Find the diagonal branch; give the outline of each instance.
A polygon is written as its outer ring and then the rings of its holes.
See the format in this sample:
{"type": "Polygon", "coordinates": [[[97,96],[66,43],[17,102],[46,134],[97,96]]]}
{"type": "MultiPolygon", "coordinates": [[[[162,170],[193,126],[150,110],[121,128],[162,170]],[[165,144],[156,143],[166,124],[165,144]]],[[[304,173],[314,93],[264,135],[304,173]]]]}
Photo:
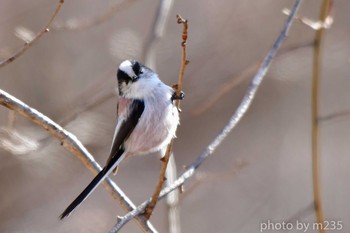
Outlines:
{"type": "Polygon", "coordinates": [[[36,42],[45,34],[48,32],[49,32],[50,29],[49,29],[53,21],[59,12],[64,2],[64,0],[59,0],[59,2],[53,14],[46,25],[45,26],[30,42],[25,42],[24,46],[10,57],[2,61],[0,61],[0,68],[12,62],[20,56],[36,42]]]}
{"type": "MultiPolygon", "coordinates": [[[[93,157],[88,151],[76,137],[76,136],[62,128],[62,127],[35,109],[32,108],[27,105],[13,96],[2,90],[0,90],[0,104],[20,114],[34,123],[45,129],[47,131],[55,138],[60,141],[61,145],[81,160],[84,165],[93,173],[96,174],[102,170],[101,166],[97,163],[93,157]]],[[[120,202],[123,208],[127,211],[131,211],[137,207],[130,201],[130,200],[122,191],[110,178],[106,178],[106,179],[103,183],[104,186],[113,197],[120,202]]],[[[140,216],[136,219],[137,222],[144,232],[156,232],[156,231],[150,222],[146,221],[144,217],[140,216]]]]}
{"type": "MultiPolygon", "coordinates": [[[[233,115],[231,117],[229,121],[219,134],[207,147],[204,151],[173,184],[163,189],[159,198],[164,198],[167,194],[181,186],[186,180],[193,176],[196,170],[214,151],[222,142],[242,118],[250,106],[261,83],[269,68],[273,59],[274,58],[286,37],[291,26],[294,18],[301,4],[302,0],[295,0],[292,10],[285,23],[281,32],[266,56],[262,62],[260,67],[253,78],[243,99],[233,115]]],[[[134,210],[119,219],[115,226],[110,231],[110,233],[118,232],[125,224],[135,217],[143,213],[144,210],[151,201],[147,200],[140,205],[134,210]]]]}

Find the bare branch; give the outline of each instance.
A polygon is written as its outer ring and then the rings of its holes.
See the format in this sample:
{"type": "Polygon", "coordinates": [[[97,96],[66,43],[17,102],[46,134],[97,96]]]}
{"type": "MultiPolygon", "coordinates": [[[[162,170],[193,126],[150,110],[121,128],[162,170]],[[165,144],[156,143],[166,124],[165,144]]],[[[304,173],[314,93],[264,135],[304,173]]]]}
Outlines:
{"type": "Polygon", "coordinates": [[[144,214],[144,218],[149,219],[152,214],[154,209],[156,205],[161,191],[165,180],[165,174],[169,159],[172,149],[173,143],[173,139],[168,145],[166,149],[166,151],[164,157],[161,158],[162,164],[159,177],[158,182],[156,186],[155,190],[151,198],[151,200],[149,204],[145,210],[144,214]]]}
{"type": "Polygon", "coordinates": [[[59,2],[53,14],[46,25],[45,26],[30,42],[25,42],[24,46],[10,57],[2,61],[0,61],[0,68],[12,62],[20,56],[36,42],[45,34],[48,32],[49,32],[50,29],[49,29],[53,21],[59,12],[64,2],[64,0],[59,0],[59,2]]]}
{"type": "MultiPolygon", "coordinates": [[[[146,219],[149,219],[156,205],[163,185],[165,180],[165,174],[171,153],[173,144],[173,138],[167,147],[164,157],[162,157],[162,166],[157,186],[153,195],[150,203],[147,207],[145,211],[144,215],[146,219]]],[[[182,40],[181,47],[182,45],[182,54],[181,65],[179,73],[179,77],[178,82],[176,86],[176,92],[177,96],[180,96],[182,88],[182,84],[184,76],[184,72],[187,64],[188,64],[188,62],[186,58],[186,48],[188,24],[187,20],[183,19],[181,16],[177,15],[177,17],[178,23],[183,25],[182,40]]],[[[180,101],[178,98],[175,103],[175,106],[179,109],[180,105],[180,101]]]]}
{"type": "MultiPolygon", "coordinates": [[[[81,160],[84,165],[94,174],[96,174],[102,170],[101,166],[97,163],[93,157],[77,138],[71,133],[62,128],[62,127],[35,109],[30,107],[21,101],[2,90],[0,90],[0,104],[20,114],[34,123],[45,129],[47,131],[55,138],[60,141],[61,145],[81,160]]],[[[106,179],[103,183],[104,186],[113,197],[120,202],[121,206],[127,211],[132,211],[136,207],[122,191],[110,178],[106,178],[106,179]]],[[[143,231],[148,232],[156,232],[150,222],[146,221],[143,216],[139,216],[136,220],[139,225],[143,231]]]]}
{"type": "MultiPolygon", "coordinates": [[[[176,15],[178,24],[182,24],[183,25],[182,40],[181,44],[182,48],[182,52],[181,65],[179,75],[178,83],[176,87],[176,92],[177,96],[180,96],[182,90],[182,86],[184,75],[185,70],[186,66],[189,62],[187,59],[186,47],[188,34],[188,22],[185,18],[184,20],[180,15],[176,15]]],[[[179,99],[177,99],[175,104],[179,110],[180,104],[180,103],[179,99]]]]}
{"type": "MultiPolygon", "coordinates": [[[[249,87],[241,103],[235,112],[231,117],[229,121],[216,138],[210,143],[204,151],[173,184],[167,187],[162,190],[159,197],[160,199],[166,196],[167,194],[181,186],[188,179],[194,175],[195,171],[214,151],[221,143],[242,118],[247,111],[252,102],[259,87],[263,79],[266,74],[271,63],[277,52],[285,39],[292,24],[294,16],[295,16],[301,4],[302,0],[295,0],[294,4],[292,8],[291,13],[288,17],[281,32],[266,56],[262,62],[261,66],[253,78],[249,87]]],[[[116,225],[110,230],[110,233],[114,233],[119,231],[124,225],[136,216],[140,215],[146,207],[150,202],[150,200],[147,200],[140,205],[134,210],[130,212],[124,216],[120,218],[116,225]]]]}
{"type": "Polygon", "coordinates": [[[129,6],[136,1],[134,0],[125,0],[117,3],[110,7],[109,7],[108,11],[107,11],[100,15],[94,18],[90,19],[83,19],[81,20],[77,19],[73,19],[66,21],[68,22],[60,23],[56,23],[53,25],[53,29],[56,30],[66,30],[75,31],[84,30],[98,25],[101,24],[110,19],[117,13],[129,6]]]}
{"type": "MultiPolygon", "coordinates": [[[[324,217],[322,201],[321,194],[320,182],[320,178],[319,149],[319,123],[318,118],[319,112],[318,108],[319,102],[319,89],[320,83],[319,83],[321,68],[321,50],[324,32],[324,28],[319,29],[321,30],[316,31],[315,38],[313,53],[313,73],[311,91],[311,145],[312,167],[313,189],[314,206],[315,210],[316,218],[317,222],[323,226],[325,218],[324,217]]],[[[330,11],[331,4],[331,0],[324,0],[321,7],[320,21],[324,21],[327,17],[330,11]]],[[[319,228],[319,233],[325,233],[326,231],[324,227],[319,228]]]]}

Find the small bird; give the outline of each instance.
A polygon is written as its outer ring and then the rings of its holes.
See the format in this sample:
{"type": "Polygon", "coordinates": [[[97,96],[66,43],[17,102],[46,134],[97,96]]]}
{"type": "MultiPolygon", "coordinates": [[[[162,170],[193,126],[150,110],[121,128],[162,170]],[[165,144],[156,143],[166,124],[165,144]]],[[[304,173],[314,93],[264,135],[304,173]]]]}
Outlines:
{"type": "Polygon", "coordinates": [[[112,171],[116,171],[117,167],[123,159],[127,157],[141,155],[159,151],[166,147],[175,136],[176,129],[179,124],[179,112],[174,104],[174,100],[179,99],[183,99],[184,94],[177,95],[173,88],[163,83],[154,71],[135,60],[125,60],[120,65],[117,72],[119,95],[117,109],[117,121],[109,157],[105,166],[82,192],[64,211],[60,216],[60,220],[70,215],[72,211],[82,203],[90,194],[112,171]]]}

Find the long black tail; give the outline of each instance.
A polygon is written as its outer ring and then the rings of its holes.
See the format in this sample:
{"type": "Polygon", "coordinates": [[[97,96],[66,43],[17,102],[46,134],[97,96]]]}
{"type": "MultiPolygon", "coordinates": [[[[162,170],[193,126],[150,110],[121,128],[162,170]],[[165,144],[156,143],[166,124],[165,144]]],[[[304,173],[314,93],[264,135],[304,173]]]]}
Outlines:
{"type": "Polygon", "coordinates": [[[66,217],[70,215],[72,211],[76,208],[90,195],[92,191],[94,191],[97,187],[121,161],[125,155],[122,151],[119,151],[120,154],[114,157],[98,174],[82,192],[64,211],[60,216],[61,220],[66,217]]]}

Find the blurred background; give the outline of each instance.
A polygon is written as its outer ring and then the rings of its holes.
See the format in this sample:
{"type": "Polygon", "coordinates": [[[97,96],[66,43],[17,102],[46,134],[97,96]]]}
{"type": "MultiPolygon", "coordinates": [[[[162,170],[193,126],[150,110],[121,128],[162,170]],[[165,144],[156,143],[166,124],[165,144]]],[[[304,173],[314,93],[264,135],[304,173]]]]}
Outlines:
{"type": "MultiPolygon", "coordinates": [[[[281,10],[292,7],[293,0],[264,0],[174,1],[165,24],[163,37],[148,52],[149,42],[160,1],[118,0],[72,0],[64,3],[49,32],[19,58],[0,69],[0,87],[51,118],[76,135],[103,166],[107,158],[114,130],[117,97],[115,93],[117,67],[122,60],[133,58],[144,61],[145,52],[153,54],[153,67],[168,85],[177,83],[181,57],[181,27],[176,22],[176,13],[189,20],[188,58],[191,62],[187,67],[183,87],[186,97],[182,104],[181,122],[174,148],[178,174],[198,156],[225,124],[240,102],[257,67],[279,33],[286,18],[281,10]]],[[[220,147],[199,169],[197,175],[184,185],[185,192],[179,196],[181,232],[202,233],[243,233],[260,232],[262,223],[270,222],[314,223],[311,152],[311,90],[313,43],[315,31],[300,22],[295,22],[286,41],[273,63],[249,111],[220,147]]],[[[58,216],[94,177],[82,163],[42,129],[20,116],[11,114],[6,108],[1,107],[0,162],[0,232],[18,233],[75,232],[107,232],[125,212],[101,185],[68,220],[59,221],[58,216]]],[[[350,170],[349,142],[350,130],[348,110],[350,93],[349,67],[350,57],[350,1],[335,1],[333,8],[334,24],[326,32],[323,47],[322,75],[320,90],[320,173],[322,199],[326,220],[342,221],[343,229],[335,232],[350,232],[349,186],[350,170]]],[[[0,60],[8,58],[45,26],[57,6],[58,1],[36,0],[2,0],[0,4],[0,60]]],[[[152,195],[158,177],[160,164],[158,156],[143,156],[123,161],[117,175],[112,178],[137,205],[152,195]]],[[[166,203],[160,201],[151,220],[159,232],[169,232],[166,203]]],[[[306,0],[301,6],[299,15],[318,20],[321,0],[306,0]]],[[[142,232],[133,220],[120,232],[142,232]]],[[[285,232],[270,229],[264,232],[285,232]]],[[[291,232],[301,232],[294,228],[291,232]]],[[[318,232],[309,228],[308,232],[318,232]]]]}

